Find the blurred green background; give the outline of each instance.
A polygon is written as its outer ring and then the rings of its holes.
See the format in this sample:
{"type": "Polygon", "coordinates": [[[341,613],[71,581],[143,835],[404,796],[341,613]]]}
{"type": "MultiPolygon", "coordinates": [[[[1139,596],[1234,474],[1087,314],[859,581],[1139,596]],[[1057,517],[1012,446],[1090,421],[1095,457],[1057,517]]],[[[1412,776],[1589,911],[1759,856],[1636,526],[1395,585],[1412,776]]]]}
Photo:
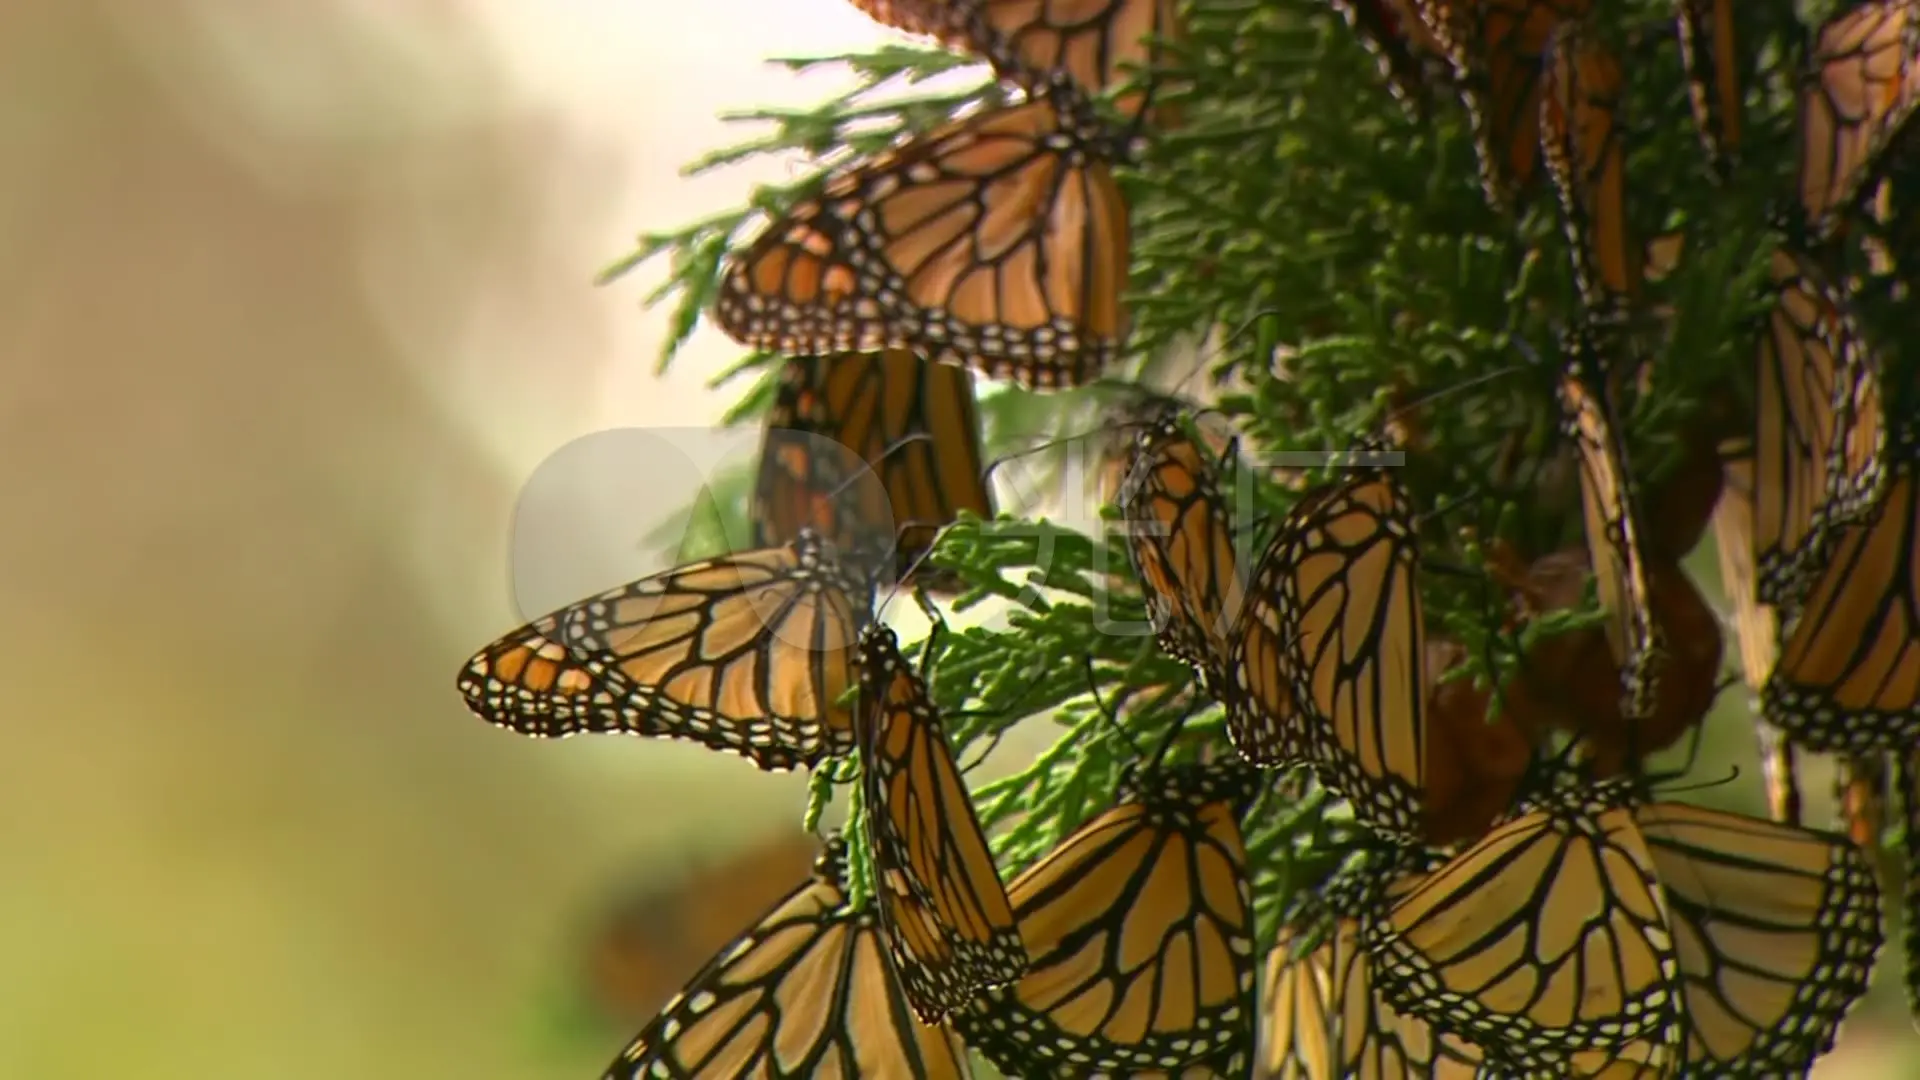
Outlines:
{"type": "MultiPolygon", "coordinates": [[[[0,1077],[89,1078],[132,1070],[148,1080],[587,1079],[705,954],[798,876],[803,782],[685,746],[615,740],[537,744],[488,729],[464,714],[451,679],[468,652],[521,619],[508,600],[507,544],[514,493],[543,457],[573,437],[606,427],[716,417],[726,403],[701,384],[737,351],[705,332],[667,380],[651,376],[664,319],[636,306],[653,277],[588,284],[637,232],[735,205],[780,162],[684,182],[677,167],[729,138],[714,113],[831,89],[758,64],[766,55],[832,51],[875,41],[874,28],[838,0],[553,0],[180,0],[0,1],[0,403],[8,518],[0,563],[4,680],[14,690],[0,775],[0,1077]]],[[[1899,995],[1886,992],[1855,1021],[1824,1077],[1920,1076],[1899,995]]]]}

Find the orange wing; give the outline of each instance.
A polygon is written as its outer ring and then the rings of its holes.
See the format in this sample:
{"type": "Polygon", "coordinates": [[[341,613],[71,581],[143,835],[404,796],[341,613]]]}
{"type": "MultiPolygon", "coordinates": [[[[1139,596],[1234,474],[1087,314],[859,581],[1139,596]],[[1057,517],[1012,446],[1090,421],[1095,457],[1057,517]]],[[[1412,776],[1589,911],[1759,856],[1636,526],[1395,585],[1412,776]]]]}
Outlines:
{"type": "Polygon", "coordinates": [[[731,258],[722,275],[714,317],[727,334],[751,347],[801,355],[907,347],[934,361],[972,366],[984,374],[1043,388],[1083,383],[1116,357],[1128,326],[1121,295],[1128,269],[1129,229],[1126,203],[1111,173],[1112,140],[1064,93],[983,111],[914,137],[830,180],[821,194],[777,218],[751,245],[731,258]]]}
{"type": "Polygon", "coordinates": [[[1886,152],[1911,122],[1920,100],[1920,23],[1909,0],[1870,0],[1833,17],[1818,31],[1810,58],[1811,74],[1800,93],[1799,128],[1802,140],[1798,184],[1802,212],[1815,236],[1824,240],[1834,234],[1880,172],[1886,152]]]}
{"type": "Polygon", "coordinates": [[[970,1001],[979,990],[1017,980],[1026,970],[1028,959],[1004,885],[923,682],[901,659],[892,629],[877,623],[862,634],[861,679],[863,799],[882,921],[910,1000],[919,1014],[930,1023],[970,1001]]]}
{"type": "Polygon", "coordinates": [[[1724,175],[1738,151],[1742,130],[1743,91],[1734,18],[1735,0],[1679,0],[1679,43],[1688,78],[1690,102],[1703,143],[1716,170],[1724,175]]]}
{"type": "Polygon", "coordinates": [[[1145,591],[1146,603],[1163,651],[1200,669],[1213,685],[1226,685],[1227,632],[1240,607],[1241,597],[1231,527],[1209,455],[1188,436],[1171,414],[1141,429],[1116,501],[1127,524],[1126,547],[1145,591]]]}
{"type": "Polygon", "coordinates": [[[1422,18],[1447,49],[1468,109],[1479,151],[1483,186],[1495,205],[1510,205],[1530,188],[1537,175],[1540,153],[1541,71],[1551,35],[1560,23],[1586,15],[1592,0],[1412,0],[1422,18]]]}
{"type": "Polygon", "coordinates": [[[488,722],[531,736],[554,738],[596,732],[686,739],[746,756],[764,770],[785,770],[853,750],[852,717],[838,701],[850,685],[864,585],[841,568],[833,548],[805,530],[791,544],[689,564],[585,600],[520,628],[483,649],[464,666],[457,682],[470,710],[488,722]]]}
{"type": "Polygon", "coordinates": [[[818,859],[813,876],[725,949],[631,1042],[605,1073],[604,1080],[631,1080],[667,1076],[690,1080],[733,1080],[737,1078],[884,1077],[893,1080],[964,1080],[971,1075],[966,1049],[948,1027],[917,1024],[885,958],[872,912],[846,910],[844,843],[833,836],[818,859]]]}
{"type": "Polygon", "coordinates": [[[1013,986],[991,991],[953,1021],[973,1046],[1011,1076],[1141,1075],[1144,1070],[1184,1071],[1212,1065],[1207,1075],[1244,1077],[1252,1049],[1254,927],[1240,821],[1259,789],[1260,774],[1240,766],[1174,766],[1125,783],[1113,808],[1094,817],[1018,877],[1009,890],[1033,969],[1013,986]]]}
{"type": "Polygon", "coordinates": [[[1540,123],[1543,151],[1560,196],[1580,292],[1589,312],[1610,312],[1641,292],[1643,249],[1633,241],[1626,214],[1625,148],[1618,114],[1624,81],[1619,59],[1592,34],[1569,22],[1556,29],[1544,68],[1540,123]]]}
{"type": "MultiPolygon", "coordinates": [[[[780,545],[808,526],[829,537],[850,563],[890,582],[919,563],[940,528],[954,521],[962,509],[987,519],[996,513],[981,458],[981,434],[972,374],[954,366],[930,364],[905,350],[792,358],[784,366],[780,389],[766,423],[752,517],[757,545],[780,545]]],[[[920,585],[937,590],[952,588],[952,582],[924,567],[915,574],[920,585]]]]}
{"type": "MultiPolygon", "coordinates": [[[[851,0],[875,20],[912,33],[930,35],[949,45],[987,58],[1003,76],[1031,89],[1063,75],[1088,92],[1103,93],[1126,81],[1129,68],[1148,69],[1157,57],[1156,39],[1178,41],[1184,34],[1177,0],[851,0]]],[[[1146,93],[1131,89],[1115,103],[1125,117],[1138,116],[1147,103],[1146,93]]],[[[1164,127],[1178,120],[1164,106],[1156,110],[1156,123],[1164,127]]]]}

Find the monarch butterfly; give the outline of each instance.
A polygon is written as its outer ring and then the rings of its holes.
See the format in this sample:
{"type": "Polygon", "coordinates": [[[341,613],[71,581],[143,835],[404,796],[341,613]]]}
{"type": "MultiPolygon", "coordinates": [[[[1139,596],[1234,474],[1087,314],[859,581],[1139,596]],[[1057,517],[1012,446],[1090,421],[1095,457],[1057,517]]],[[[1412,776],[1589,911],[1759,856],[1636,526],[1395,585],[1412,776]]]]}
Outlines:
{"type": "Polygon", "coordinates": [[[1424,112],[1432,86],[1451,81],[1445,69],[1445,47],[1410,6],[1417,0],[1333,0],[1333,4],[1362,42],[1375,55],[1381,74],[1396,97],[1415,110],[1424,112]]]}
{"type": "Polygon", "coordinates": [[[1314,489],[1287,516],[1256,568],[1230,647],[1229,668],[1236,680],[1228,701],[1229,731],[1242,755],[1257,763],[1311,762],[1323,784],[1349,800],[1360,820],[1393,834],[1418,835],[1427,748],[1424,624],[1420,597],[1414,581],[1419,558],[1411,506],[1388,471],[1366,467],[1344,481],[1314,489]]]}
{"type": "Polygon", "coordinates": [[[1555,27],[1546,52],[1540,95],[1540,131],[1545,160],[1560,194],[1579,292],[1590,311],[1606,311],[1641,292],[1643,249],[1633,242],[1626,214],[1625,148],[1619,118],[1624,79],[1619,59],[1600,40],[1574,22],[1555,27]]]}
{"type": "MultiPolygon", "coordinates": [[[[1713,519],[1723,592],[1731,601],[1743,675],[1748,686],[1756,691],[1765,685],[1777,655],[1777,623],[1772,609],[1760,603],[1755,593],[1753,525],[1754,517],[1754,459],[1748,456],[1730,457],[1724,463],[1726,482],[1713,519]]],[[[1761,772],[1771,819],[1796,826],[1801,822],[1801,796],[1795,748],[1776,727],[1757,717],[1755,721],[1761,772]]]]}
{"type": "Polygon", "coordinates": [[[1531,186],[1537,172],[1540,152],[1541,70],[1551,33],[1560,22],[1585,16],[1592,0],[1413,0],[1428,26],[1447,48],[1470,118],[1479,154],[1482,183],[1491,202],[1504,207],[1531,186]]]}
{"type": "Polygon", "coordinates": [[[1862,754],[1877,750],[1903,750],[1920,737],[1920,488],[1910,471],[1896,477],[1883,500],[1867,517],[1841,530],[1802,608],[1788,629],[1778,660],[1760,696],[1766,717],[1809,749],[1862,754]]]}
{"type": "Polygon", "coordinates": [[[605,1080],[669,1076],[700,1080],[726,1080],[747,1076],[785,1077],[828,1076],[924,1080],[971,1077],[966,1051],[950,1029],[917,1024],[884,953],[873,910],[846,911],[845,843],[834,835],[819,856],[812,877],[725,949],[637,1036],[608,1069],[605,1080]]]}
{"type": "Polygon", "coordinates": [[[1592,339],[1583,332],[1571,336],[1568,361],[1559,383],[1561,401],[1579,461],[1586,534],[1599,601],[1609,617],[1605,627],[1612,652],[1621,669],[1624,715],[1634,721],[1651,715],[1656,707],[1656,673],[1663,647],[1662,635],[1653,619],[1652,589],[1640,523],[1638,498],[1626,460],[1622,428],[1611,402],[1592,339]]]}
{"type": "Polygon", "coordinates": [[[1120,296],[1128,265],[1129,227],[1126,204],[1112,174],[1113,142],[1066,86],[1055,86],[1046,96],[975,113],[908,140],[829,179],[821,195],[780,216],[723,270],[715,312],[720,327],[745,346],[802,354],[912,347],[931,361],[973,366],[986,375],[1044,388],[1083,383],[1116,356],[1128,324],[1120,296]]]}
{"type": "Polygon", "coordinates": [[[1163,651],[1200,669],[1211,686],[1223,685],[1227,630],[1241,603],[1241,585],[1237,575],[1232,529],[1209,455],[1183,430],[1178,419],[1168,412],[1140,430],[1116,501],[1127,523],[1126,548],[1144,590],[1148,610],[1163,651]]]}
{"type": "MultiPolygon", "coordinates": [[[[930,364],[904,349],[877,353],[790,358],[782,368],[780,387],[766,424],[754,502],[753,522],[756,545],[773,546],[788,541],[806,526],[825,532],[849,562],[873,549],[892,553],[894,580],[918,564],[940,527],[955,520],[961,509],[991,519],[995,507],[981,459],[980,430],[972,376],[962,368],[930,364]],[[875,477],[860,477],[850,490],[840,491],[861,467],[874,469],[875,477]],[[853,504],[848,514],[827,501],[840,494],[853,504]]],[[[924,570],[915,574],[928,587],[951,588],[950,580],[924,570]]]]}
{"type": "MultiPolygon", "coordinates": [[[[1183,30],[1177,0],[853,0],[853,4],[881,23],[916,34],[925,34],[988,59],[1001,75],[1031,89],[1061,75],[1093,94],[1104,92],[1125,79],[1127,67],[1145,68],[1155,59],[1154,39],[1180,40],[1183,30]]],[[[1123,116],[1136,117],[1148,103],[1146,93],[1132,89],[1115,102],[1123,116]]],[[[1158,111],[1163,124],[1173,119],[1163,105],[1158,111]]]]}
{"type": "Polygon", "coordinates": [[[685,739],[745,756],[766,771],[782,771],[853,751],[852,715],[837,702],[853,682],[854,649],[867,586],[843,569],[832,546],[804,528],[791,543],[687,564],[582,601],[513,631],[473,656],[456,680],[470,710],[486,721],[530,736],[560,738],[587,731],[685,739]]]}
{"type": "Polygon", "coordinates": [[[1301,957],[1289,955],[1298,946],[1292,929],[1284,926],[1269,958],[1263,998],[1264,1047],[1261,1080],[1477,1080],[1485,1053],[1472,1042],[1439,1030],[1422,1019],[1399,1011],[1373,988],[1370,956],[1362,945],[1359,920],[1339,918],[1320,947],[1301,957]]]}
{"type": "Polygon", "coordinates": [[[1734,0],[1679,0],[1678,34],[1682,59],[1688,77],[1690,104],[1711,165],[1724,175],[1738,149],[1742,130],[1742,91],[1735,34],[1734,0]]]}
{"type": "Polygon", "coordinates": [[[1026,971],[1029,960],[1007,894],[924,683],[901,659],[893,630],[876,622],[861,635],[860,650],[864,813],[873,858],[881,922],[914,1010],[929,1024],[967,1003],[978,990],[1014,981],[1026,971]]]}
{"type": "Polygon", "coordinates": [[[1086,823],[1016,879],[1010,889],[1021,933],[1034,960],[1031,972],[1012,986],[989,991],[970,1009],[955,1015],[954,1022],[969,1043],[1010,1075],[1080,1075],[1214,1067],[1207,1075],[1244,1076],[1252,1053],[1254,927],[1240,821],[1256,794],[1258,773],[1235,765],[1162,766],[1124,781],[1116,805],[1086,823]]]}
{"type": "Polygon", "coordinates": [[[1655,1065],[1677,1035],[1678,960],[1669,928],[1670,912],[1645,841],[1622,802],[1617,783],[1563,789],[1517,806],[1515,815],[1433,872],[1401,876],[1387,888],[1388,909],[1367,919],[1363,936],[1374,957],[1374,978],[1393,1006],[1482,1046],[1508,1064],[1522,1069],[1565,1070],[1571,1059],[1646,1054],[1655,1065]]]}
{"type": "Polygon", "coordinates": [[[1871,865],[1847,838],[1679,803],[1649,802],[1633,807],[1632,820],[1642,836],[1667,902],[1686,1018],[1683,1075],[1744,1076],[1805,1074],[1817,1056],[1829,1049],[1843,1017],[1864,991],[1882,940],[1879,887],[1871,865]]]}
{"type": "Polygon", "coordinates": [[[1771,255],[1771,272],[1777,298],[1761,334],[1758,352],[1755,449],[1757,468],[1754,491],[1756,588],[1760,602],[1789,610],[1796,606],[1828,541],[1829,528],[1870,501],[1883,482],[1877,442],[1878,404],[1859,333],[1839,296],[1804,255],[1781,246],[1771,255]]]}
{"type": "Polygon", "coordinates": [[[1889,149],[1908,125],[1920,100],[1920,23],[1911,0],[1869,0],[1831,18],[1816,35],[1800,95],[1798,123],[1802,141],[1797,187],[1806,222],[1817,238],[1828,239],[1871,186],[1889,149]]]}

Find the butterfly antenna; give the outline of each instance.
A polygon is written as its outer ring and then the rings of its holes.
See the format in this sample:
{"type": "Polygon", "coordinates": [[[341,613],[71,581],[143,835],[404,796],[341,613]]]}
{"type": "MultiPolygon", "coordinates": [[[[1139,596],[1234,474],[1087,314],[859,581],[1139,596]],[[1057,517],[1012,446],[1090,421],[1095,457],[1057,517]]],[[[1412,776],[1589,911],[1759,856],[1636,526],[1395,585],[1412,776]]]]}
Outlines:
{"type": "MultiPolygon", "coordinates": [[[[1083,658],[1084,669],[1088,680],[1089,695],[1096,708],[1133,752],[1136,759],[1144,756],[1144,751],[1119,719],[1117,709],[1109,708],[1107,704],[1101,697],[1094,656],[1089,654],[1083,658]]],[[[1123,691],[1120,700],[1122,708],[1128,695],[1123,691]]]]}
{"type": "Polygon", "coordinates": [[[1002,740],[1005,732],[1002,728],[993,732],[988,738],[986,748],[969,764],[961,766],[959,771],[965,776],[986,763],[989,757],[996,751],[1002,740]]]}
{"type": "Polygon", "coordinates": [[[929,686],[929,694],[932,693],[932,669],[935,659],[944,646],[944,639],[947,633],[947,626],[944,616],[924,590],[918,587],[911,587],[911,591],[919,608],[929,621],[928,635],[923,642],[919,659],[922,679],[929,686]]]}

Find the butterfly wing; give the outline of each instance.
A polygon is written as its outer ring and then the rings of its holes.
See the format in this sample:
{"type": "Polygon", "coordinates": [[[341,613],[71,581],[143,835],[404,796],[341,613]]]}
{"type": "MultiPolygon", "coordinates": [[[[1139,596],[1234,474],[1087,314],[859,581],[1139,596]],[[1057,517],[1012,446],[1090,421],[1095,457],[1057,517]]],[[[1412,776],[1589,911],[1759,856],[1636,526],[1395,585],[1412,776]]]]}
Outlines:
{"type": "MultiPolygon", "coordinates": [[[[932,36],[951,46],[986,58],[1002,76],[1027,87],[1038,87],[1062,76],[1082,89],[1098,95],[1126,81],[1129,68],[1146,69],[1156,60],[1158,40],[1179,41],[1184,33],[1177,0],[853,0],[854,5],[881,23],[909,32],[932,36]]],[[[1148,102],[1142,90],[1129,90],[1114,103],[1125,118],[1137,117],[1148,102]]],[[[1163,107],[1157,110],[1157,122],[1166,127],[1176,119],[1163,107]]]]}
{"type": "Polygon", "coordinates": [[[1654,1056],[1671,1044],[1680,1024],[1675,1009],[1677,963],[1667,928],[1669,913],[1646,844],[1612,785],[1570,791],[1528,807],[1430,874],[1411,874],[1394,886],[1390,911],[1367,928],[1378,983],[1395,1006],[1530,1068],[1557,1068],[1578,1055],[1624,1055],[1640,1042],[1654,1056]]]}
{"type": "MultiPolygon", "coordinates": [[[[972,376],[962,368],[927,363],[905,350],[788,359],[764,437],[752,516],[756,543],[766,547],[786,542],[807,526],[827,536],[842,553],[859,553],[888,567],[875,573],[892,581],[919,564],[939,528],[956,520],[962,509],[987,519],[996,513],[982,464],[980,427],[972,376]]],[[[951,588],[952,583],[924,568],[914,578],[929,587],[951,588]]]]}
{"type": "Polygon", "coordinates": [[[1705,149],[1716,170],[1724,175],[1738,150],[1742,131],[1742,79],[1735,31],[1734,0],[1679,0],[1678,34],[1682,59],[1689,82],[1689,100],[1705,149]]]}
{"type": "Polygon", "coordinates": [[[1639,512],[1639,501],[1627,463],[1622,430],[1592,344],[1582,339],[1572,344],[1570,359],[1560,381],[1561,401],[1579,465],[1586,536],[1599,600],[1608,617],[1606,628],[1610,648],[1622,671],[1624,717],[1634,723],[1653,715],[1656,707],[1655,673],[1663,642],[1653,616],[1653,598],[1639,512]]]}
{"type": "Polygon", "coordinates": [[[1420,833],[1426,757],[1424,616],[1416,583],[1418,552],[1411,507],[1399,485],[1383,470],[1364,470],[1347,480],[1315,490],[1297,505],[1281,526],[1275,566],[1284,605],[1296,612],[1292,644],[1295,696],[1308,715],[1306,748],[1323,783],[1350,801],[1358,818],[1390,833],[1412,836],[1420,833]]]}
{"type": "Polygon", "coordinates": [[[972,1076],[965,1049],[950,1029],[917,1023],[885,958],[873,911],[845,911],[845,846],[835,836],[817,861],[814,876],[725,949],[632,1041],[606,1072],[604,1080],[674,1077],[686,1080],[730,1080],[747,1076],[784,1080],[818,1077],[868,1077],[892,1080],[960,1080],[972,1076]]]}
{"type": "Polygon", "coordinates": [[[457,683],[471,711],[489,722],[528,735],[555,739],[587,731],[685,739],[746,756],[761,768],[778,771],[852,751],[852,717],[838,701],[851,684],[864,585],[844,573],[832,548],[805,531],[789,545],[728,555],[680,567],[591,598],[520,628],[478,652],[463,669],[457,683]]]}
{"type": "Polygon", "coordinates": [[[1756,382],[1754,533],[1757,593],[1761,601],[1791,613],[1803,596],[1837,526],[1864,513],[1884,492],[1887,474],[1884,461],[1885,435],[1878,385],[1861,335],[1840,295],[1804,255],[1783,247],[1772,253],[1771,270],[1776,297],[1760,336],[1756,382]]]}
{"type": "Polygon", "coordinates": [[[1807,748],[1863,754],[1881,750],[1904,750],[1920,738],[1920,480],[1903,473],[1893,482],[1885,498],[1869,517],[1842,528],[1787,636],[1761,698],[1764,716],[1807,748]]]}
{"type": "Polygon", "coordinates": [[[1648,803],[1633,810],[1668,902],[1687,1015],[1685,1065],[1708,1076],[1803,1075],[1831,1045],[1845,1014],[1865,991],[1881,941],[1881,894],[1873,869],[1858,847],[1842,837],[1679,803],[1648,803]]]}
{"type": "Polygon", "coordinates": [[[1609,313],[1640,293],[1643,249],[1633,241],[1626,214],[1625,147],[1619,117],[1624,79],[1619,59],[1590,31],[1570,22],[1556,27],[1547,51],[1542,76],[1540,129],[1544,156],[1560,196],[1580,293],[1589,311],[1609,313]]]}
{"type": "Polygon", "coordinates": [[[1401,1012],[1373,989],[1370,958],[1362,943],[1358,920],[1338,919],[1321,945],[1303,957],[1292,957],[1293,935],[1284,927],[1269,960],[1263,1010],[1267,1028],[1263,1063],[1265,1080],[1329,1080],[1334,1077],[1371,1080],[1473,1080],[1480,1075],[1485,1053],[1471,1042],[1439,1031],[1419,1018],[1401,1012]]]}
{"type": "Polygon", "coordinates": [[[1111,152],[1090,121],[1065,119],[1055,95],[976,113],[909,139],[831,179],[822,193],[778,218],[724,269],[714,316],[723,330],[748,347],[803,354],[913,347],[930,360],[972,366],[988,376],[1044,388],[1080,384],[1115,357],[1127,327],[1120,296],[1128,268],[1128,210],[1108,164],[1111,152]]]}
{"type": "Polygon", "coordinates": [[[1227,673],[1232,681],[1221,696],[1227,711],[1226,724],[1230,740],[1241,758],[1261,766],[1288,766],[1308,760],[1308,738],[1295,690],[1299,662],[1293,647],[1300,634],[1298,608],[1291,592],[1285,557],[1287,536],[1283,533],[1273,539],[1250,575],[1243,605],[1229,637],[1227,673]]]}
{"type": "Polygon", "coordinates": [[[1586,15],[1592,0],[1413,0],[1423,19],[1446,48],[1468,110],[1480,158],[1482,183],[1490,200],[1500,206],[1510,205],[1531,186],[1539,170],[1542,61],[1556,25],[1586,15]]]}
{"type": "Polygon", "coordinates": [[[1870,0],[1833,16],[1817,33],[1800,94],[1798,127],[1802,140],[1797,188],[1804,217],[1817,238],[1829,238],[1873,183],[1887,150],[1910,123],[1920,100],[1920,24],[1910,0],[1870,0]]]}
{"type": "Polygon", "coordinates": [[[1215,685],[1223,683],[1227,629],[1242,603],[1231,528],[1211,460],[1170,415],[1141,430],[1116,501],[1127,524],[1126,547],[1144,589],[1146,602],[1162,650],[1201,669],[1215,685]]]}
{"type": "Polygon", "coordinates": [[[1255,793],[1257,774],[1242,767],[1170,767],[1122,791],[1117,806],[1091,819],[1016,879],[1009,891],[1033,965],[1028,974],[1014,985],[991,991],[954,1021],[971,1044],[1011,1075],[1048,1075],[1161,1070],[1173,1072],[1211,1064],[1223,1076],[1244,1075],[1253,1050],[1253,922],[1240,819],[1255,793]]]}
{"type": "Polygon", "coordinates": [[[930,1023],[967,1003],[978,990],[1014,981],[1026,970],[1028,959],[1004,885],[924,684],[900,657],[894,632],[878,623],[866,631],[861,644],[861,690],[864,811],[872,850],[881,917],[910,999],[919,1014],[930,1023]]]}

